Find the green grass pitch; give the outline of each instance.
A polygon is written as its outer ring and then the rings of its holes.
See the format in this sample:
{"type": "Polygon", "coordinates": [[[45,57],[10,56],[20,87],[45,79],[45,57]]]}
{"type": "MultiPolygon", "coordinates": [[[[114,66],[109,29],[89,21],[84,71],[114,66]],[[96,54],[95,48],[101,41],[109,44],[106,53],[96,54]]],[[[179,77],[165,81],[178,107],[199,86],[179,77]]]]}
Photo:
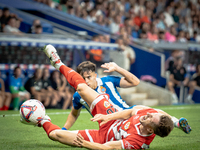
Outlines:
{"type": "MultiPolygon", "coordinates": [[[[22,149],[31,150],[52,150],[75,149],[81,149],[79,148],[72,147],[55,142],[49,139],[43,129],[43,128],[25,125],[20,122],[19,112],[13,111],[0,111],[0,150],[24,150],[22,149]]],[[[187,118],[192,128],[192,132],[190,134],[186,134],[182,131],[176,128],[173,130],[169,136],[165,138],[161,138],[157,136],[151,144],[150,146],[150,150],[196,150],[200,149],[200,103],[195,105],[190,105],[168,106],[161,106],[155,107],[165,111],[171,115],[175,116],[178,118],[183,117],[187,118]]],[[[87,110],[82,110],[81,114],[77,121],[71,129],[74,130],[81,129],[79,130],[88,129],[98,129],[98,124],[90,121],[91,115],[85,111],[87,110]]],[[[63,127],[64,124],[70,111],[71,110],[47,110],[47,114],[51,117],[53,123],[61,127],[63,127]]]]}

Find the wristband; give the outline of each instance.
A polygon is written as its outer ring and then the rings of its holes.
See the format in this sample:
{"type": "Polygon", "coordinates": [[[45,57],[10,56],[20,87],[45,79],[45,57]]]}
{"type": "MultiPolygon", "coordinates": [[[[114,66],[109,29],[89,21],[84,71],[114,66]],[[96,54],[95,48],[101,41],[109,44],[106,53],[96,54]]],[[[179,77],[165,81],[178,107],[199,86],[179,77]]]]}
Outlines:
{"type": "Polygon", "coordinates": [[[68,130],[64,127],[62,127],[62,130],[68,130]]]}

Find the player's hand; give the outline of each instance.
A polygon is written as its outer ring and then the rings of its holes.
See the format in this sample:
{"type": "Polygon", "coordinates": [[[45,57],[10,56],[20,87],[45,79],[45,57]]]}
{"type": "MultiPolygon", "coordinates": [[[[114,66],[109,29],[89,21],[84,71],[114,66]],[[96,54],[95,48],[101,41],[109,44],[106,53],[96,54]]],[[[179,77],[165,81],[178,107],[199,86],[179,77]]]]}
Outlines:
{"type": "Polygon", "coordinates": [[[108,122],[109,121],[110,121],[108,117],[108,115],[98,114],[96,114],[92,119],[91,117],[91,121],[95,122],[96,121],[101,121],[100,126],[108,122]]]}
{"type": "Polygon", "coordinates": [[[82,134],[77,134],[76,138],[74,140],[73,144],[79,147],[82,147],[84,143],[84,138],[80,135],[82,134]]]}
{"type": "Polygon", "coordinates": [[[111,72],[116,71],[119,66],[115,63],[113,62],[109,62],[111,63],[105,63],[101,65],[101,67],[106,69],[108,69],[103,71],[105,72],[109,72],[107,73],[111,72]]]}

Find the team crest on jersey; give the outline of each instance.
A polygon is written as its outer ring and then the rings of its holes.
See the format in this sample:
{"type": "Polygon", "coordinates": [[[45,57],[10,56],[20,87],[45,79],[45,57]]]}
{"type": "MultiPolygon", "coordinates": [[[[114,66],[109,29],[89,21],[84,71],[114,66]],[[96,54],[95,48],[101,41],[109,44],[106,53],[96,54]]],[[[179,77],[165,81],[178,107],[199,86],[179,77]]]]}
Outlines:
{"type": "Polygon", "coordinates": [[[107,101],[104,101],[104,105],[106,109],[107,108],[110,106],[110,103],[107,101]]]}
{"type": "Polygon", "coordinates": [[[124,127],[125,131],[126,130],[129,128],[130,124],[130,122],[127,122],[124,127]]]}
{"type": "Polygon", "coordinates": [[[102,86],[100,86],[100,90],[102,93],[106,93],[106,88],[102,86]]]}

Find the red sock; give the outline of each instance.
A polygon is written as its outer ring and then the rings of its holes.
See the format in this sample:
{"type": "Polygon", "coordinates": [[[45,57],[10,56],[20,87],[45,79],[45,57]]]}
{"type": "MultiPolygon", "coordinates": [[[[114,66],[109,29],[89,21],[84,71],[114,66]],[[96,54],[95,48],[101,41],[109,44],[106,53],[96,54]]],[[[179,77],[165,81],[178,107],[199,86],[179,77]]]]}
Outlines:
{"type": "Polygon", "coordinates": [[[3,110],[3,106],[2,108],[1,106],[0,111],[3,110]]]}
{"type": "Polygon", "coordinates": [[[10,108],[8,106],[4,105],[3,108],[3,110],[8,110],[10,108]]]}
{"type": "Polygon", "coordinates": [[[83,79],[81,75],[76,72],[72,69],[64,65],[62,65],[59,69],[61,73],[65,76],[70,85],[72,86],[76,89],[77,89],[78,84],[83,83],[87,84],[86,83],[84,79],[83,79]]]}
{"type": "Polygon", "coordinates": [[[45,122],[43,125],[43,127],[49,137],[49,133],[54,130],[58,129],[62,129],[56,125],[55,125],[50,122],[45,122]]]}

